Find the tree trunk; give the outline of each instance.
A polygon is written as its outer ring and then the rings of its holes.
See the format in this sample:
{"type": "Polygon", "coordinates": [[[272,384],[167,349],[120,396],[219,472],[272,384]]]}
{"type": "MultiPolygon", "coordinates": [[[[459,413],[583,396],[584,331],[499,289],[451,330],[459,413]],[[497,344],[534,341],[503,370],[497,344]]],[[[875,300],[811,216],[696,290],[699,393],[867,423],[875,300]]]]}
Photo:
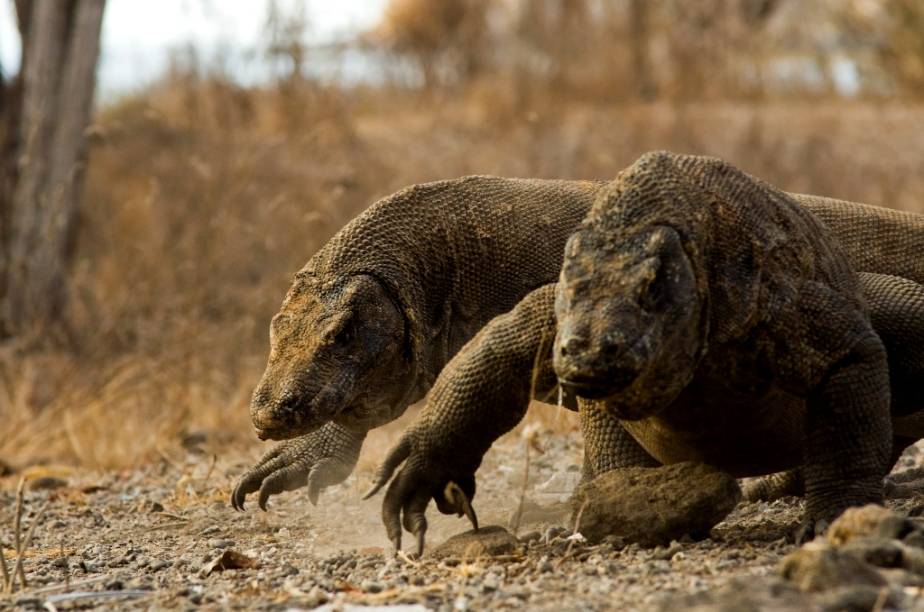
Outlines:
{"type": "Polygon", "coordinates": [[[6,109],[18,115],[18,125],[7,123],[7,128],[16,130],[15,141],[12,176],[0,201],[7,219],[3,243],[7,245],[5,270],[0,269],[3,308],[0,333],[8,336],[42,329],[59,318],[66,301],[66,273],[75,231],[86,143],[85,131],[89,123],[95,84],[95,69],[99,51],[99,38],[105,0],[34,0],[17,4],[17,9],[28,12],[19,19],[24,24],[20,95],[16,109],[6,109]]]}

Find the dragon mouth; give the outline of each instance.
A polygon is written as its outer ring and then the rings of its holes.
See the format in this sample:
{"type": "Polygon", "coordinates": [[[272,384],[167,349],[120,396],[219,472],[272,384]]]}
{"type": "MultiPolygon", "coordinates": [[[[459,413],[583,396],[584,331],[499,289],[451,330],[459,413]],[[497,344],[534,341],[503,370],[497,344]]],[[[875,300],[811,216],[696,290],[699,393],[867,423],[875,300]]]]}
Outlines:
{"type": "Polygon", "coordinates": [[[579,375],[559,379],[560,384],[565,388],[586,399],[597,400],[607,399],[629,388],[639,377],[639,370],[632,368],[613,368],[600,375],[583,376],[579,375]]]}
{"type": "Polygon", "coordinates": [[[583,380],[567,379],[559,379],[559,384],[565,389],[585,399],[598,400],[604,399],[608,397],[613,393],[609,386],[583,380]]]}
{"type": "Polygon", "coordinates": [[[356,374],[348,369],[344,369],[312,396],[304,395],[284,405],[252,409],[252,421],[258,437],[262,440],[284,440],[311,433],[327,423],[351,411],[351,404],[355,391],[356,374]]]}
{"type": "Polygon", "coordinates": [[[255,427],[257,437],[263,441],[273,440],[277,441],[290,439],[311,433],[321,427],[323,423],[309,424],[299,425],[295,427],[284,426],[255,427]]]}

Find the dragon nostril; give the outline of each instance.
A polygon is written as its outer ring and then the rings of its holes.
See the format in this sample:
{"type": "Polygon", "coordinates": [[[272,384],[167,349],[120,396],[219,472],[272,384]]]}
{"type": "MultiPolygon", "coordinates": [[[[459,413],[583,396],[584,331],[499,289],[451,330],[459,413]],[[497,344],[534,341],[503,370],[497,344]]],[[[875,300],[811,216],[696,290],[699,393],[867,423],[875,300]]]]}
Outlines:
{"type": "Polygon", "coordinates": [[[560,357],[572,357],[580,354],[582,348],[586,346],[586,343],[582,341],[579,337],[573,336],[569,336],[564,342],[560,343],[559,347],[560,357]]]}
{"type": "Polygon", "coordinates": [[[297,403],[297,398],[295,394],[291,392],[288,392],[280,397],[278,404],[279,408],[285,410],[292,410],[297,403]]]}
{"type": "Polygon", "coordinates": [[[608,357],[618,357],[624,353],[624,348],[622,344],[618,343],[604,343],[601,347],[601,352],[608,357]]]}

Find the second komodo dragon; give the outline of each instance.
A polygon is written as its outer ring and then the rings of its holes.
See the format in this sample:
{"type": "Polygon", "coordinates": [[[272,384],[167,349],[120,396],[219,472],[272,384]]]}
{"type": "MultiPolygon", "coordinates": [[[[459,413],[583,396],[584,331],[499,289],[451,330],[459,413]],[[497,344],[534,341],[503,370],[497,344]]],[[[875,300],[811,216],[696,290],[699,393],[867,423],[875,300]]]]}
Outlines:
{"type": "MultiPolygon", "coordinates": [[[[313,502],[322,488],[340,482],[351,473],[367,432],[400,416],[409,404],[423,397],[452,356],[493,318],[512,309],[526,294],[557,279],[566,240],[582,220],[605,182],[524,180],[489,177],[470,177],[410,187],[377,202],[334,236],[299,272],[270,328],[270,354],[265,373],[254,392],[251,409],[254,423],[262,438],[285,439],[242,475],[232,494],[232,504],[241,510],[247,495],[258,490],[261,508],[271,495],[307,485],[313,502]]],[[[924,229],[909,215],[885,209],[796,194],[798,201],[829,223],[843,243],[852,263],[865,271],[906,276],[916,271],[912,253],[924,250],[924,229]],[[873,237],[882,235],[905,238],[870,250],[873,237]]],[[[619,448],[603,445],[609,450],[589,456],[587,465],[604,469],[619,448]]]]}
{"type": "MultiPolygon", "coordinates": [[[[835,237],[810,213],[812,207],[766,185],[719,160],[659,153],[647,155],[618,177],[568,244],[559,292],[555,371],[582,396],[609,399],[604,403],[581,400],[581,420],[586,442],[585,477],[615,467],[701,460],[739,475],[765,474],[804,463],[808,497],[806,526],[821,525],[848,505],[879,500],[891,453],[888,370],[882,342],[871,326],[860,293],[860,281],[847,263],[858,259],[843,252],[835,237]]],[[[400,546],[401,524],[417,536],[420,550],[426,526],[424,511],[431,498],[446,512],[460,512],[475,493],[474,473],[490,443],[521,420],[530,396],[555,386],[550,346],[557,327],[552,305],[557,286],[551,284],[530,294],[512,312],[494,320],[445,367],[423,412],[384,461],[374,491],[385,484],[402,461],[407,461],[387,490],[382,513],[390,539],[400,546]],[[460,487],[464,494],[447,495],[449,482],[460,487]]],[[[899,385],[894,412],[921,408],[919,392],[904,384],[919,346],[908,349],[899,340],[920,334],[921,290],[914,281],[877,274],[862,275],[875,310],[897,315],[885,321],[901,356],[893,373],[899,385]]],[[[902,236],[890,235],[870,223],[862,233],[922,245],[922,219],[905,216],[910,228],[902,236]]],[[[894,250],[895,269],[921,281],[921,269],[894,250]]]]}

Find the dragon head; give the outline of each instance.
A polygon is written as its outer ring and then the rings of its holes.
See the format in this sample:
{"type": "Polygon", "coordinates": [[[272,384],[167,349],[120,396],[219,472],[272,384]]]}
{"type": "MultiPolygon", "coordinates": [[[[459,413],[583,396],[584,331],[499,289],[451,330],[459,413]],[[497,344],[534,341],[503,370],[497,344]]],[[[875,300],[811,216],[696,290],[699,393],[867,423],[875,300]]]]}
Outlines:
{"type": "Polygon", "coordinates": [[[353,275],[323,286],[300,274],[288,293],[279,312],[273,317],[270,328],[270,353],[266,369],[252,396],[251,417],[260,439],[284,439],[310,432],[329,421],[335,421],[348,426],[365,420],[382,418],[380,412],[391,410],[407,386],[394,384],[410,375],[411,367],[407,346],[408,323],[400,306],[377,278],[364,274],[353,275]]]}
{"type": "Polygon", "coordinates": [[[672,401],[691,380],[703,344],[700,313],[703,307],[698,290],[695,268],[676,230],[666,225],[645,225],[628,233],[614,235],[603,224],[586,224],[569,239],[557,291],[555,308],[558,324],[553,357],[555,370],[563,386],[572,388],[578,395],[591,399],[608,399],[607,405],[619,418],[637,419],[649,416],[672,401]]]}

